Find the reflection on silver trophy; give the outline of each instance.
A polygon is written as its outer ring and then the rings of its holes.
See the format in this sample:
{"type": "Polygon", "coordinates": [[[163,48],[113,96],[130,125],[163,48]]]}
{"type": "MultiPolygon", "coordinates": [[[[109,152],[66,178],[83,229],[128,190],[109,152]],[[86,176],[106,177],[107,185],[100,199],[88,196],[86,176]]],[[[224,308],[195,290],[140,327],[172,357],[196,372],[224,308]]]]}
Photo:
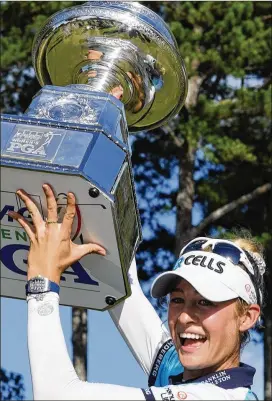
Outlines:
{"type": "Polygon", "coordinates": [[[58,12],[48,19],[34,40],[32,56],[37,77],[42,87],[23,116],[3,115],[1,122],[1,172],[2,178],[1,203],[2,245],[1,270],[1,294],[7,297],[25,298],[26,260],[29,245],[25,233],[13,219],[7,215],[8,210],[15,210],[30,218],[16,194],[16,189],[23,188],[31,195],[42,213],[45,208],[42,186],[45,181],[53,186],[58,202],[60,220],[66,204],[66,193],[73,190],[77,199],[77,213],[73,226],[72,239],[76,242],[97,242],[107,249],[107,256],[89,255],[69,268],[62,276],[62,304],[105,310],[130,295],[130,287],[127,272],[141,239],[141,229],[132,175],[128,138],[128,132],[147,131],[165,123],[179,111],[185,100],[187,89],[186,72],[173,35],[162,19],[148,8],[136,2],[94,1],[58,12]]]}

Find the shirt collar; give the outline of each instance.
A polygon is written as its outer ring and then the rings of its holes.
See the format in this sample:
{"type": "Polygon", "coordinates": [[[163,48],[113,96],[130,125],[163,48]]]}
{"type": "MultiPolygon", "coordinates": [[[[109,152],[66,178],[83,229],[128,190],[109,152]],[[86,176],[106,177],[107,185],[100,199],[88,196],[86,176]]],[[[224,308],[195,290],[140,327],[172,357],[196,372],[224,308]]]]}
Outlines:
{"type": "Polygon", "coordinates": [[[244,363],[240,363],[239,367],[232,368],[219,371],[194,379],[185,381],[183,378],[183,374],[178,375],[169,377],[170,384],[178,384],[201,383],[209,383],[225,389],[233,389],[239,387],[243,387],[250,388],[253,383],[253,379],[256,369],[244,363]]]}

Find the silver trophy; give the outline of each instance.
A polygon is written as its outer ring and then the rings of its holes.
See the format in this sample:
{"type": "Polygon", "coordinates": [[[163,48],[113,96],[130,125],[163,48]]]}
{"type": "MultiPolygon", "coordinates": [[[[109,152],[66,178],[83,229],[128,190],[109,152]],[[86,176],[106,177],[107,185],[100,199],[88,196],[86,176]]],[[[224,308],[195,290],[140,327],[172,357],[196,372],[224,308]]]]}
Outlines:
{"type": "Polygon", "coordinates": [[[3,115],[1,123],[1,234],[1,295],[20,299],[25,297],[26,262],[29,245],[27,236],[23,229],[7,214],[9,210],[15,210],[30,219],[27,211],[15,192],[21,187],[31,194],[44,217],[46,207],[42,189],[42,183],[50,183],[55,190],[60,220],[65,209],[67,191],[73,191],[77,199],[77,212],[73,227],[72,239],[77,243],[97,242],[107,249],[107,256],[88,255],[73,265],[63,274],[61,284],[61,301],[63,305],[80,306],[98,310],[104,310],[131,295],[127,272],[141,239],[141,229],[133,181],[128,138],[128,132],[146,131],[160,126],[178,113],[185,100],[187,89],[186,72],[174,38],[164,21],[148,8],[136,2],[108,1],[93,1],[58,12],[48,19],[34,40],[32,57],[37,77],[42,87],[23,116],[3,115]]]}

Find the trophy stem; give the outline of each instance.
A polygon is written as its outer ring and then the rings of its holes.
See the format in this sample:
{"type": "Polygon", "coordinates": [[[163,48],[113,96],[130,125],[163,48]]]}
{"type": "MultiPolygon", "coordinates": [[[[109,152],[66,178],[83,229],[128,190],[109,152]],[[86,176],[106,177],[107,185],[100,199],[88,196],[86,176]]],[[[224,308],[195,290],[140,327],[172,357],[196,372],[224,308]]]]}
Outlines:
{"type": "Polygon", "coordinates": [[[81,82],[88,81],[84,83],[68,85],[74,88],[78,87],[83,89],[82,85],[84,85],[84,89],[96,92],[100,92],[109,93],[113,95],[122,100],[124,104],[128,104],[135,95],[135,91],[132,83],[128,75],[125,74],[121,69],[116,66],[99,63],[92,63],[91,65],[83,66],[76,80],[77,82],[81,82]]]}
{"type": "Polygon", "coordinates": [[[126,110],[130,110],[135,113],[152,103],[154,96],[154,89],[149,64],[145,55],[141,53],[137,47],[125,40],[94,37],[88,40],[88,48],[85,53],[84,60],[74,69],[73,85],[83,85],[91,91],[110,93],[122,101],[126,107],[126,110]]]}

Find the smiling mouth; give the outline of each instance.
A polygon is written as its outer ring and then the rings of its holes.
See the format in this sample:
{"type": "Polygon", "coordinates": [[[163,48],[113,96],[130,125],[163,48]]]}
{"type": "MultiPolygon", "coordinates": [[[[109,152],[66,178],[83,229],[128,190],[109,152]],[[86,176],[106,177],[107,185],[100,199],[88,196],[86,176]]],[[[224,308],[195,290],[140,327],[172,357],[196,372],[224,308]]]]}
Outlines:
{"type": "Polygon", "coordinates": [[[193,352],[200,348],[206,341],[207,339],[207,337],[199,335],[190,334],[188,335],[183,335],[185,334],[181,335],[180,334],[179,338],[181,346],[182,351],[189,352],[193,352]]]}

